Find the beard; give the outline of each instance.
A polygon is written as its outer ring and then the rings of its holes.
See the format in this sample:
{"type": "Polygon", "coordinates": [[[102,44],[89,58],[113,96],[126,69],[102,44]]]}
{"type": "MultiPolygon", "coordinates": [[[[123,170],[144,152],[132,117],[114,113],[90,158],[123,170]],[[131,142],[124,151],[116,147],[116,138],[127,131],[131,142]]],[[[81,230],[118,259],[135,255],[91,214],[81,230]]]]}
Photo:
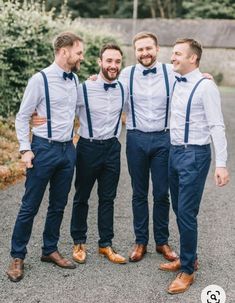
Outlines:
{"type": "Polygon", "coordinates": [[[155,62],[157,58],[156,56],[148,55],[146,56],[142,56],[138,58],[137,57],[138,62],[144,66],[144,67],[148,67],[152,66],[154,62],[155,62]],[[143,61],[146,59],[150,59],[147,63],[143,61]]]}
{"type": "Polygon", "coordinates": [[[107,69],[107,70],[102,67],[101,70],[102,73],[105,79],[109,80],[107,81],[112,81],[118,78],[118,77],[120,73],[120,68],[119,70],[117,69],[107,69]],[[110,77],[109,71],[116,71],[115,75],[113,72],[110,77]]]}

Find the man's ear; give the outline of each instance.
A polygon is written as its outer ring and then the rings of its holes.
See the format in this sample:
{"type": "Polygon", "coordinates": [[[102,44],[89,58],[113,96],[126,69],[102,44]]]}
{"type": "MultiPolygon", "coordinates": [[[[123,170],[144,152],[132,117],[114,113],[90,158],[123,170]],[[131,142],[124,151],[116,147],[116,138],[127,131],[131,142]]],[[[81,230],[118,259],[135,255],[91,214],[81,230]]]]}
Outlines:
{"type": "Polygon", "coordinates": [[[100,68],[101,66],[101,62],[102,62],[100,58],[99,59],[98,57],[97,62],[99,66],[100,68]]]}
{"type": "Polygon", "coordinates": [[[196,54],[192,54],[190,58],[190,62],[194,64],[197,62],[197,55],[196,54]]]}

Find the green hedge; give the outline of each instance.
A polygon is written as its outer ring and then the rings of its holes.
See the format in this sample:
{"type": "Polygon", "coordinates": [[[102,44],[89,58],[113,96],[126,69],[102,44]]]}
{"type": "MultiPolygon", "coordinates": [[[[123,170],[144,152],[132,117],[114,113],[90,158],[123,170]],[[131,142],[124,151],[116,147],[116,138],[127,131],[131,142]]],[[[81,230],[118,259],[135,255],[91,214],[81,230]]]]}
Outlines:
{"type": "Polygon", "coordinates": [[[62,31],[70,30],[82,36],[85,42],[85,61],[82,65],[79,77],[82,81],[91,74],[97,72],[97,58],[100,48],[104,43],[117,40],[114,36],[109,34],[108,29],[96,28],[89,26],[84,27],[78,20],[72,21],[64,5],[61,15],[56,17],[54,15],[54,9],[46,13],[45,6],[38,4],[25,1],[23,4],[12,0],[4,1],[0,0],[0,30],[1,34],[0,39],[0,116],[7,117],[15,114],[18,110],[22,98],[23,92],[28,80],[34,73],[47,66],[51,63],[53,59],[52,40],[55,35],[62,31]]]}

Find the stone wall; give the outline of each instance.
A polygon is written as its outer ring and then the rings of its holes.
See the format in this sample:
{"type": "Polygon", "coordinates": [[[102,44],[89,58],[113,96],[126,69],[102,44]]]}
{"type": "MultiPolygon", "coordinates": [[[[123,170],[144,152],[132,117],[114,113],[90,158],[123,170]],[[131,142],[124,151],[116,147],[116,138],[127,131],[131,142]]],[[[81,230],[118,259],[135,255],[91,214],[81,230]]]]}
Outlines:
{"type": "Polygon", "coordinates": [[[133,64],[135,61],[131,44],[132,38],[134,34],[140,31],[151,31],[158,35],[160,46],[159,61],[169,63],[173,44],[176,39],[180,37],[191,37],[200,41],[204,48],[201,64],[201,70],[211,73],[219,80],[221,85],[230,86],[235,86],[235,20],[184,20],[176,19],[172,20],[160,19],[138,19],[134,25],[132,19],[80,19],[81,22],[88,23],[97,26],[105,27],[106,29],[117,33],[121,38],[125,46],[124,48],[126,56],[126,65],[133,64]]]}

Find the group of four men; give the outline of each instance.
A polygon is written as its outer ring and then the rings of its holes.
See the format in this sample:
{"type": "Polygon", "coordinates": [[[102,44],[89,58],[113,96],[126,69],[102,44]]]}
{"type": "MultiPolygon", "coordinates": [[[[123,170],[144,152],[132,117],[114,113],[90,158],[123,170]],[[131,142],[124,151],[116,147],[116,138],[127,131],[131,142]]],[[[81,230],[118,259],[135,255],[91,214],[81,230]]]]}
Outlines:
{"type": "Polygon", "coordinates": [[[152,32],[139,32],[134,38],[133,43],[138,64],[125,68],[120,75],[123,54],[118,45],[108,44],[101,49],[98,62],[100,69],[97,79],[79,84],[77,76],[72,71],[78,70],[83,59],[83,40],[69,31],[57,36],[54,42],[55,62],[31,78],[26,88],[19,112],[16,118],[16,129],[23,161],[27,166],[26,189],[16,221],[12,237],[11,255],[13,259],[7,272],[11,281],[17,282],[23,278],[24,259],[27,252],[26,247],[30,238],[34,218],[37,213],[47,185],[49,182],[49,204],[43,236],[43,244],[41,261],[54,263],[64,268],[76,268],[72,262],[61,256],[58,250],[59,231],[73,176],[75,162],[76,166],[75,192],[71,223],[71,234],[74,244],[72,256],[75,262],[84,263],[86,259],[86,246],[88,202],[94,183],[98,182],[98,211],[99,253],[105,256],[114,263],[126,263],[126,259],[112,249],[113,229],[113,211],[120,171],[120,153],[121,147],[118,139],[121,129],[121,114],[125,110],[127,118],[126,125],[127,131],[126,152],[133,193],[132,199],[135,246],[129,257],[130,262],[140,261],[146,252],[149,238],[149,219],[148,200],[149,176],[151,175],[153,187],[153,226],[156,251],[162,254],[170,263],[160,264],[160,269],[168,271],[181,271],[167,289],[169,293],[177,293],[185,291],[194,281],[194,272],[197,268],[197,216],[204,186],[210,163],[210,148],[211,136],[214,144],[216,157],[215,182],[220,186],[225,185],[229,179],[226,164],[227,157],[225,132],[218,89],[213,81],[204,78],[198,68],[202,51],[201,45],[193,39],[182,39],[176,41],[171,58],[173,65],[158,63],[157,58],[159,47],[157,38],[152,32]],[[180,257],[168,246],[169,229],[169,184],[173,209],[176,215],[180,236],[180,257]],[[72,142],[73,132],[73,121],[76,112],[80,122],[80,138],[77,144],[76,151],[72,142]],[[38,117],[34,121],[32,142],[30,142],[29,120],[36,109],[38,117]]]}

